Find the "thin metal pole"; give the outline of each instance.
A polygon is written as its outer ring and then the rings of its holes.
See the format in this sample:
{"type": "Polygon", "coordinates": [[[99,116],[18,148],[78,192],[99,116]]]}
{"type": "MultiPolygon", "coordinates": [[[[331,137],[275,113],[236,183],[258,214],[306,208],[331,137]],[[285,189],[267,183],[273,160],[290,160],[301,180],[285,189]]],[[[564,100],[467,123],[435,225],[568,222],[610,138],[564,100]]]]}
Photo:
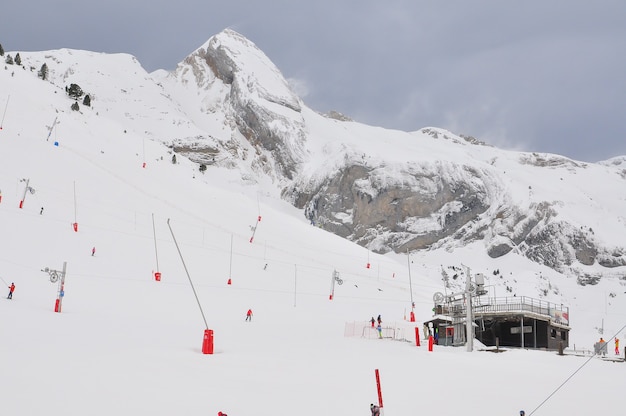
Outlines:
{"type": "Polygon", "coordinates": [[[208,324],[200,303],[199,299],[190,276],[186,265],[183,258],[178,244],[175,237],[172,229],[170,225],[170,220],[168,217],[167,224],[170,231],[173,239],[180,257],[192,289],[197,302],[205,324],[206,329],[208,330],[208,324]]]}
{"type": "Polygon", "coordinates": [[[229,269],[229,278],[232,278],[232,266],[233,248],[233,234],[231,234],[230,254],[229,269]]]}
{"type": "Polygon", "coordinates": [[[58,117],[59,116],[57,116],[51,126],[49,130],[48,137],[47,135],[46,141],[48,141],[56,124],[58,117]]]}
{"type": "Polygon", "coordinates": [[[64,287],[66,272],[66,266],[67,262],[63,262],[63,268],[61,276],[61,279],[59,283],[58,296],[58,313],[61,313],[62,307],[62,303],[64,296],[64,287]]]}
{"type": "Polygon", "coordinates": [[[76,193],[76,189],[75,180],[74,182],[74,203],[75,219],[74,223],[77,223],[77,219],[76,221],[77,215],[77,204],[76,193]]]}
{"type": "Polygon", "coordinates": [[[152,213],[153,232],[154,240],[155,251],[156,263],[156,267],[157,273],[159,270],[158,253],[157,248],[156,231],[155,227],[154,214],[152,213]]]}
{"type": "Polygon", "coordinates": [[[466,287],[465,291],[466,301],[466,327],[467,339],[466,348],[467,352],[473,352],[473,341],[474,337],[473,324],[472,296],[471,290],[471,276],[469,267],[465,265],[466,275],[466,287]]]}
{"type": "Polygon", "coordinates": [[[294,307],[296,307],[296,301],[297,289],[296,291],[297,285],[297,265],[294,264],[294,307]]]}
{"type": "Polygon", "coordinates": [[[410,290],[410,297],[411,301],[412,311],[414,310],[414,303],[413,299],[412,282],[411,272],[410,259],[410,253],[408,249],[407,247],[407,255],[408,271],[410,290]]]}
{"type": "Polygon", "coordinates": [[[29,187],[29,178],[24,181],[26,182],[25,186],[22,199],[22,207],[25,201],[25,198],[29,187]]]}
{"type": "Polygon", "coordinates": [[[10,95],[8,95],[3,114],[2,121],[0,123],[0,130],[3,126],[3,125],[7,110],[10,97],[10,95]]]}

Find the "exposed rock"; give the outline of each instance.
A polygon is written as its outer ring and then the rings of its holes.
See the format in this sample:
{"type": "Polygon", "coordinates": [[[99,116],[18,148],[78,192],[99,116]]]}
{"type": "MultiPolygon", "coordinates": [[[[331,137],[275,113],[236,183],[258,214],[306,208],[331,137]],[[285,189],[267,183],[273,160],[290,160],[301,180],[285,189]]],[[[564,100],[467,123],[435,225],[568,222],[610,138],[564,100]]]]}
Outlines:
{"type": "Polygon", "coordinates": [[[333,110],[324,115],[327,117],[331,119],[342,121],[353,121],[351,118],[343,114],[333,110]]]}
{"type": "Polygon", "coordinates": [[[622,248],[616,248],[612,250],[604,250],[598,254],[597,259],[598,263],[604,267],[613,268],[617,267],[626,266],[626,250],[622,248]]]}
{"type": "Polygon", "coordinates": [[[545,227],[541,227],[529,235],[525,242],[525,255],[532,260],[557,270],[563,270],[563,266],[571,266],[575,260],[584,265],[590,265],[594,263],[597,250],[590,234],[585,233],[581,230],[574,227],[568,223],[559,221],[549,223],[545,227]]]}
{"type": "Polygon", "coordinates": [[[314,190],[303,192],[296,186],[289,189],[296,206],[303,208],[307,217],[327,230],[347,238],[378,252],[415,250],[425,248],[442,239],[453,234],[487,210],[486,199],[487,187],[483,185],[480,173],[466,168],[463,175],[454,175],[455,171],[464,167],[439,164],[433,170],[421,169],[411,172],[407,169],[399,183],[397,177],[388,177],[385,168],[374,168],[351,164],[325,180],[314,190]]]}
{"type": "Polygon", "coordinates": [[[598,284],[602,277],[598,274],[588,274],[586,273],[582,275],[577,277],[577,283],[582,286],[590,285],[594,285],[598,284]]]}

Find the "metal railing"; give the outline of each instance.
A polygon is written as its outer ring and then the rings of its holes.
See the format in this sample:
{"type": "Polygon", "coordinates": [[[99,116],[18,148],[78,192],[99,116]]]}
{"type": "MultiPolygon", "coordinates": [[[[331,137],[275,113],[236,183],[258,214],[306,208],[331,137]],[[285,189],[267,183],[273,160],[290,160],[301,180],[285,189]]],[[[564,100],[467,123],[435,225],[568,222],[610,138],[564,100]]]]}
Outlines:
{"type": "MultiPolygon", "coordinates": [[[[569,321],[569,308],[560,304],[552,303],[542,300],[524,296],[518,297],[488,298],[476,297],[472,299],[472,303],[474,316],[489,314],[522,313],[530,313],[546,317],[557,323],[561,324],[568,325],[569,321]]],[[[443,313],[447,312],[453,317],[466,316],[466,306],[462,301],[450,304],[442,308],[443,313]]]]}

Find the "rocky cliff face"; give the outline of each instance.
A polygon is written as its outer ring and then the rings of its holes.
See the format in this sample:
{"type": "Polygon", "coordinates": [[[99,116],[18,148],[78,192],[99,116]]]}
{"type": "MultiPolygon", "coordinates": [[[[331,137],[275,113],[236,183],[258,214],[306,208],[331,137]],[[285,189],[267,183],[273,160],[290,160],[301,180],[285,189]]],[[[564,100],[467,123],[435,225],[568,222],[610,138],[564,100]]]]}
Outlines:
{"type": "Polygon", "coordinates": [[[314,223],[325,229],[382,253],[390,251],[402,252],[427,248],[435,243],[460,231],[469,223],[482,215],[488,208],[487,204],[489,189],[485,186],[483,174],[467,166],[457,166],[445,163],[436,163],[429,166],[406,166],[404,171],[390,176],[384,166],[370,167],[359,165],[348,165],[319,184],[314,190],[299,191],[306,188],[295,184],[287,189],[286,193],[294,195],[295,206],[303,208],[306,216],[314,223]]]}

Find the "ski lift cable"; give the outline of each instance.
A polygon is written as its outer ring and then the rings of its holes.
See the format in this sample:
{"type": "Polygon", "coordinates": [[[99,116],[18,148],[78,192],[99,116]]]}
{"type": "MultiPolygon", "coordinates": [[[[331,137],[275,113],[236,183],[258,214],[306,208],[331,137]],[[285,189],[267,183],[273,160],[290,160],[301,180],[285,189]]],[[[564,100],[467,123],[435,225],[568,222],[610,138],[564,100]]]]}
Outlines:
{"type": "MultiPolygon", "coordinates": [[[[558,390],[559,390],[575,376],[589,361],[595,357],[595,355],[592,355],[577,369],[551,393],[533,410],[528,414],[531,416],[542,406],[555,395],[558,390]]],[[[607,341],[608,343],[612,340],[622,331],[626,328],[626,324],[616,332],[614,336],[607,341]]]]}

